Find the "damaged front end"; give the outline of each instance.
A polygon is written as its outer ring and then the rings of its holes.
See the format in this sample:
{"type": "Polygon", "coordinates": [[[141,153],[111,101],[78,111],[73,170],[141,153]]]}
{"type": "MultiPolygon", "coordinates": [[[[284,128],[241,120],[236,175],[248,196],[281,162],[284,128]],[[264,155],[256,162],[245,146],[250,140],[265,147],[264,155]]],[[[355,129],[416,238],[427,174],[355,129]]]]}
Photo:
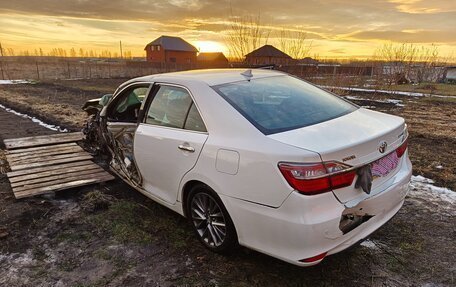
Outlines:
{"type": "Polygon", "coordinates": [[[84,104],[82,108],[88,115],[87,121],[83,127],[82,131],[85,136],[85,148],[89,150],[93,154],[99,155],[103,154],[108,156],[109,154],[107,147],[106,142],[103,136],[103,132],[101,126],[101,120],[100,113],[103,108],[107,103],[112,96],[112,94],[106,94],[102,98],[89,100],[84,104]]]}
{"type": "Polygon", "coordinates": [[[90,150],[93,154],[104,155],[110,157],[110,165],[114,172],[135,186],[140,186],[142,179],[134,159],[133,148],[134,135],[137,125],[133,123],[125,123],[121,122],[115,123],[108,123],[105,117],[102,116],[102,111],[112,98],[113,94],[107,94],[100,98],[87,101],[82,108],[89,116],[89,117],[82,131],[86,138],[85,142],[86,148],[90,150]]]}

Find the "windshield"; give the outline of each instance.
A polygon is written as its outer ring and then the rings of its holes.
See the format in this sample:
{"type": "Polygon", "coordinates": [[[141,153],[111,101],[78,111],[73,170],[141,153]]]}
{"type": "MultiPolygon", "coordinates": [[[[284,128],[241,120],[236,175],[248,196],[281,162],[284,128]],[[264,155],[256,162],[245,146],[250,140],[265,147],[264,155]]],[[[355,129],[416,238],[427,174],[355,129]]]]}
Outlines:
{"type": "Polygon", "coordinates": [[[289,76],[283,76],[271,77],[220,85],[213,88],[246,118],[264,134],[271,134],[312,125],[336,118],[349,113],[357,109],[356,106],[308,83],[299,79],[289,76]]]}

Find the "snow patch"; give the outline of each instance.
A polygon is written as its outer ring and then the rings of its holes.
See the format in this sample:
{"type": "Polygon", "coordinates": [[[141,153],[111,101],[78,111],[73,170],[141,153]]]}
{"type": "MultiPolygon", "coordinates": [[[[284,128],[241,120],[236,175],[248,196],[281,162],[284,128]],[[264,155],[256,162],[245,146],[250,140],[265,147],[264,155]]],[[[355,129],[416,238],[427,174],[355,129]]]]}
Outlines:
{"type": "Polygon", "coordinates": [[[372,99],[363,98],[356,96],[345,96],[344,98],[351,100],[362,100],[374,102],[380,103],[384,103],[393,104],[399,107],[404,107],[405,105],[401,103],[403,102],[402,100],[392,99],[380,99],[376,100],[372,99]]]}
{"type": "Polygon", "coordinates": [[[369,239],[366,240],[360,243],[361,246],[371,249],[375,249],[374,250],[378,249],[378,248],[377,244],[373,241],[369,239]]]}
{"type": "Polygon", "coordinates": [[[410,190],[410,194],[415,197],[422,197],[428,200],[433,201],[444,201],[449,203],[453,205],[456,203],[456,192],[447,188],[437,186],[433,185],[434,181],[431,179],[426,178],[420,175],[416,176],[412,176],[411,181],[411,185],[412,189],[410,190]]]}
{"type": "Polygon", "coordinates": [[[11,84],[27,84],[31,83],[31,81],[27,80],[0,80],[0,85],[11,84]]]}
{"type": "Polygon", "coordinates": [[[35,117],[30,116],[26,114],[21,113],[9,108],[5,107],[4,105],[0,104],[0,108],[5,110],[7,112],[14,114],[23,118],[29,119],[33,122],[38,124],[39,125],[51,130],[61,132],[68,132],[68,130],[59,126],[48,124],[40,120],[35,117]]]}

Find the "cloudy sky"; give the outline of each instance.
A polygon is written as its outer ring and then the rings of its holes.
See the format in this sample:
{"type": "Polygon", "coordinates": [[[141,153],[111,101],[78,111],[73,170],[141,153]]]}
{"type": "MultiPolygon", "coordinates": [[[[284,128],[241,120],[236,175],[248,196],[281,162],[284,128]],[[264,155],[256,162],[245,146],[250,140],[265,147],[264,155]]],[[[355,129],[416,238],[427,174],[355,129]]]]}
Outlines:
{"type": "Polygon", "coordinates": [[[416,43],[422,45],[438,44],[441,55],[451,55],[456,53],[456,1],[452,0],[297,0],[233,0],[229,1],[219,0],[134,0],[0,0],[0,42],[4,47],[32,51],[40,47],[45,51],[55,47],[117,51],[121,39],[125,50],[131,50],[133,55],[140,56],[144,55],[143,49],[146,44],[161,35],[176,35],[184,38],[203,51],[221,50],[227,52],[225,45],[225,36],[231,16],[261,15],[262,24],[272,31],[269,42],[274,45],[277,40],[274,32],[282,29],[305,30],[313,46],[311,53],[324,57],[362,57],[371,56],[374,50],[385,41],[416,43]]]}

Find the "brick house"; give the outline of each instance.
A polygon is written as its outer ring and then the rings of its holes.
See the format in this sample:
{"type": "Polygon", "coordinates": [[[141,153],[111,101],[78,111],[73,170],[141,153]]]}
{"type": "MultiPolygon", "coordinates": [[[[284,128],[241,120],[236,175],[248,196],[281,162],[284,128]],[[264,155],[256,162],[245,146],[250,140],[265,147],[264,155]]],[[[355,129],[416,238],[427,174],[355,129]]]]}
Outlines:
{"type": "Polygon", "coordinates": [[[285,65],[289,64],[292,60],[290,56],[271,45],[265,45],[245,55],[245,60],[248,64],[253,65],[285,65]]]}
{"type": "Polygon", "coordinates": [[[197,54],[198,50],[193,46],[181,38],[179,37],[166,36],[162,36],[147,44],[144,50],[146,51],[146,61],[154,63],[165,63],[188,64],[195,64],[197,60],[197,54]]]}

